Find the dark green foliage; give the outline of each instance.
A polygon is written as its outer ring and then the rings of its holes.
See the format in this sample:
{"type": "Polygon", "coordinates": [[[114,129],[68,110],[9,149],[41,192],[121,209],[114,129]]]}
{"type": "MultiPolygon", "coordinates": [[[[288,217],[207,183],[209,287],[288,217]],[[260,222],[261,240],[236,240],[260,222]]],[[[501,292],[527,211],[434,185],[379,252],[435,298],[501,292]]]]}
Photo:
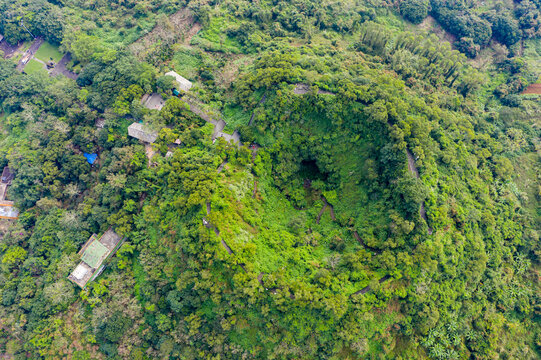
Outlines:
{"type": "Polygon", "coordinates": [[[471,42],[481,47],[486,46],[492,38],[510,47],[522,38],[528,38],[538,36],[539,28],[539,4],[536,5],[529,1],[521,1],[515,10],[516,20],[511,12],[500,5],[496,5],[487,10],[474,2],[464,2],[452,0],[431,0],[431,13],[445,29],[458,38],[457,48],[468,56],[474,58],[477,52],[471,42]],[[525,29],[522,33],[521,28],[525,29]]]}
{"type": "MultiPolygon", "coordinates": [[[[115,343],[118,342],[123,335],[126,330],[130,327],[132,322],[124,316],[119,312],[114,312],[109,318],[102,320],[102,323],[98,326],[98,330],[97,334],[98,338],[102,341],[115,343]]],[[[108,350],[110,351],[105,351],[111,355],[112,350],[108,350]]],[[[113,348],[109,346],[108,349],[113,348]]]]}
{"type": "Polygon", "coordinates": [[[64,20],[62,12],[58,6],[55,6],[45,0],[20,1],[18,0],[3,1],[0,5],[0,31],[10,43],[14,44],[23,40],[31,40],[32,36],[41,36],[51,43],[60,44],[63,35],[64,25],[64,20]]]}
{"type": "Polygon", "coordinates": [[[400,3],[400,10],[402,15],[408,20],[415,24],[419,24],[426,18],[428,14],[429,6],[428,0],[405,0],[400,3]]]}
{"type": "Polygon", "coordinates": [[[508,46],[512,45],[519,41],[521,37],[521,33],[518,26],[517,22],[507,16],[501,15],[496,17],[493,21],[492,31],[495,39],[499,41],[508,46]]]}
{"type": "Polygon", "coordinates": [[[475,43],[473,39],[469,37],[462,37],[458,42],[454,43],[458,50],[465,54],[466,56],[470,58],[474,58],[478,55],[480,50],[480,46],[476,44],[475,43]]]}

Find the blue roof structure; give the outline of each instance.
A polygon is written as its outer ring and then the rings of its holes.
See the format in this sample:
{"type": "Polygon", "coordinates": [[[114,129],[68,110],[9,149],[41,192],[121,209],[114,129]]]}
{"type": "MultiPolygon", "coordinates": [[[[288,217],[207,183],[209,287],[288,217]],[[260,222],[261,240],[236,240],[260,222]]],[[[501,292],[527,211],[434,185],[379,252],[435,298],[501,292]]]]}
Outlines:
{"type": "Polygon", "coordinates": [[[96,160],[98,156],[98,155],[94,153],[94,154],[85,153],[83,154],[89,164],[93,165],[96,160]]]}

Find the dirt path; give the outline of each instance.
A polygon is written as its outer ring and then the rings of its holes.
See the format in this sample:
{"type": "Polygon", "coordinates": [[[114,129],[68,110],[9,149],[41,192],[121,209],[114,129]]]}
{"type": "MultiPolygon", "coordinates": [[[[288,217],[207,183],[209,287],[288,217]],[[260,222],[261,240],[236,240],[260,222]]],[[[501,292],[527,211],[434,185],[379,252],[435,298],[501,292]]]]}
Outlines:
{"type": "Polygon", "coordinates": [[[145,152],[147,156],[148,160],[148,165],[150,168],[151,164],[151,160],[153,156],[154,156],[156,152],[153,148],[152,145],[147,143],[146,145],[145,143],[145,152]]]}
{"type": "Polygon", "coordinates": [[[523,91],[522,94],[541,94],[541,83],[534,83],[536,84],[531,84],[528,88],[523,91]]]}
{"type": "Polygon", "coordinates": [[[4,52],[4,58],[7,59],[12,57],[18,52],[22,45],[23,44],[19,42],[17,45],[13,45],[9,44],[4,38],[4,40],[0,42],[0,50],[4,52]]]}
{"type": "MultiPolygon", "coordinates": [[[[256,113],[257,107],[256,108],[253,112],[249,122],[248,125],[251,126],[252,126],[254,118],[256,113]]],[[[259,106],[263,104],[266,100],[266,94],[264,94],[262,98],[259,102],[257,106],[259,106]]]]}
{"type": "Polygon", "coordinates": [[[320,219],[322,215],[326,209],[327,208],[327,204],[325,201],[324,205],[320,211],[316,219],[316,224],[319,224],[320,223],[320,219]]]}
{"type": "Polygon", "coordinates": [[[406,151],[408,163],[408,168],[411,173],[417,178],[420,178],[419,173],[415,163],[415,160],[411,152],[407,149],[406,151]]]}
{"type": "Polygon", "coordinates": [[[336,219],[333,205],[330,204],[322,194],[321,196],[321,200],[324,202],[325,206],[329,207],[330,211],[331,220],[336,221],[336,219]]]}
{"type": "Polygon", "coordinates": [[[255,198],[256,197],[257,189],[257,182],[258,181],[254,180],[254,188],[252,196],[252,198],[255,198]]]}

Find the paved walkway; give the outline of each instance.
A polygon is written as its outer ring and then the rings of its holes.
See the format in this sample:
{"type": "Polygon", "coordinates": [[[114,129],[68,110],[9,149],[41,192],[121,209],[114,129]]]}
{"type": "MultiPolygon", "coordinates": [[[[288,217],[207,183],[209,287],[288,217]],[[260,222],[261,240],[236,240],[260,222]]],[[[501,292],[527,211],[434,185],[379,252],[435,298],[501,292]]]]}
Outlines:
{"type": "Polygon", "coordinates": [[[70,53],[66,53],[62,58],[56,65],[52,71],[50,72],[50,76],[55,76],[59,74],[64,75],[64,76],[69,78],[75,80],[77,79],[78,75],[68,70],[66,66],[71,60],[71,56],[70,53]]]}
{"type": "Polygon", "coordinates": [[[33,59],[35,54],[44,41],[42,38],[36,38],[29,48],[23,55],[19,61],[19,62],[16,69],[21,72],[22,72],[27,63],[32,59],[33,59]],[[27,62],[23,64],[23,60],[26,56],[28,53],[30,56],[27,62]]]}

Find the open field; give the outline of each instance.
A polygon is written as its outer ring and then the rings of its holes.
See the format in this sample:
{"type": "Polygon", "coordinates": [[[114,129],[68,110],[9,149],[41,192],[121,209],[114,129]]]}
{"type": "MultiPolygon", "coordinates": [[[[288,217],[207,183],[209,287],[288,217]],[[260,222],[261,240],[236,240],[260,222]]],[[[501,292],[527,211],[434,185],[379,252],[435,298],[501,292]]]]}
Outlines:
{"type": "Polygon", "coordinates": [[[27,74],[31,74],[40,71],[46,72],[45,68],[43,64],[39,62],[34,59],[31,59],[27,64],[24,69],[24,70],[27,74]]]}
{"type": "Polygon", "coordinates": [[[62,57],[63,55],[58,49],[58,47],[51,44],[47,42],[44,42],[40,47],[37,52],[36,51],[35,57],[42,61],[47,62],[52,60],[53,62],[58,63],[62,57]]]}

